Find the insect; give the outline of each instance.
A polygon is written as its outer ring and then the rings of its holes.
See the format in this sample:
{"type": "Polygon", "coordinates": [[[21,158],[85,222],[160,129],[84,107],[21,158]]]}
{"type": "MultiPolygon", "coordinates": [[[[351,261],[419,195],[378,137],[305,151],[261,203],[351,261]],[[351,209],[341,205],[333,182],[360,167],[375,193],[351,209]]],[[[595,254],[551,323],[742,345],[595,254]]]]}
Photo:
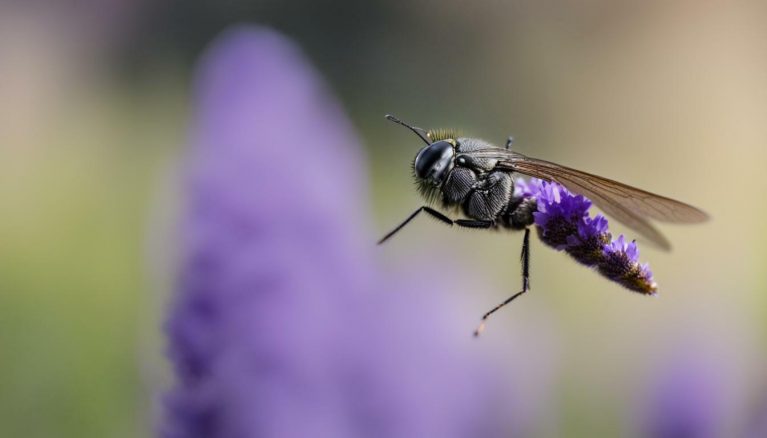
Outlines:
{"type": "Polygon", "coordinates": [[[535,223],[536,202],[514,195],[515,174],[524,175],[559,184],[571,192],[585,196],[608,215],[623,223],[664,250],[670,250],[670,244],[662,234],[652,226],[648,219],[678,223],[693,223],[705,221],[708,217],[706,213],[688,204],[632,187],[622,183],[547,161],[529,157],[511,150],[513,141],[510,136],[503,148],[495,146],[483,140],[459,136],[454,130],[425,130],[406,123],[391,115],[386,115],[387,119],[411,130],[426,144],[417,154],[413,162],[413,172],[418,189],[426,201],[426,205],[420,207],[377,243],[382,244],[398,232],[422,212],[427,214],[446,224],[475,229],[504,229],[524,231],[521,254],[522,276],[522,289],[485,313],[474,333],[476,337],[483,330],[488,317],[530,289],[530,229],[535,223]],[[429,205],[438,204],[443,211],[461,213],[466,218],[452,219],[429,205]]]}

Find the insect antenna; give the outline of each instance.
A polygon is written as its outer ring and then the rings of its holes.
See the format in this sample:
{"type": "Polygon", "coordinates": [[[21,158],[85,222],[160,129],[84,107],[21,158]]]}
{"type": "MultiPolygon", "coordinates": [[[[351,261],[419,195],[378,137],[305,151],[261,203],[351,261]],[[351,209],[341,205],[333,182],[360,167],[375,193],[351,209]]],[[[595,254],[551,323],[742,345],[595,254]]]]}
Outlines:
{"type": "Polygon", "coordinates": [[[427,131],[426,131],[421,128],[415,127],[408,124],[400,120],[392,115],[388,114],[384,117],[388,120],[401,125],[409,129],[417,135],[428,145],[432,143],[429,139],[427,131]]]}

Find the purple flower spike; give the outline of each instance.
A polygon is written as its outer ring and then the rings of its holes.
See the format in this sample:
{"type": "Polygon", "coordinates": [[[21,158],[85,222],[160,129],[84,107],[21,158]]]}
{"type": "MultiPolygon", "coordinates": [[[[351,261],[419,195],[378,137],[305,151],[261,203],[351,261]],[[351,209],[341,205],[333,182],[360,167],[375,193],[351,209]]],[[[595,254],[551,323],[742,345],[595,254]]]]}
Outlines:
{"type": "Polygon", "coordinates": [[[533,199],[537,202],[537,211],[533,213],[535,223],[542,241],[555,249],[567,252],[577,261],[587,266],[596,268],[601,274],[631,290],[646,294],[655,294],[658,289],[648,265],[638,263],[638,249],[635,242],[626,242],[623,236],[611,242],[611,235],[608,230],[608,220],[603,216],[598,214],[593,218],[589,216],[591,201],[583,196],[573,194],[557,183],[542,181],[534,178],[527,181],[521,180],[517,182],[514,196],[533,199]]]}
{"type": "Polygon", "coordinates": [[[543,188],[544,181],[536,178],[532,178],[528,179],[520,179],[515,181],[514,194],[515,197],[536,197],[540,193],[543,188]]]}
{"type": "Polygon", "coordinates": [[[623,285],[631,290],[648,294],[654,294],[657,290],[657,285],[653,280],[652,273],[649,269],[648,265],[639,265],[638,260],[639,252],[635,241],[626,244],[623,234],[617,240],[604,247],[604,262],[598,265],[599,272],[606,277],[623,285]]]}
{"type": "Polygon", "coordinates": [[[541,231],[541,240],[560,251],[568,247],[568,237],[577,235],[579,227],[584,223],[584,218],[588,217],[588,211],[591,205],[591,201],[580,195],[574,195],[558,184],[543,182],[536,196],[538,209],[534,214],[535,223],[541,231]]]}
{"type": "MultiPolygon", "coordinates": [[[[373,237],[363,229],[365,184],[359,146],[348,119],[296,47],[273,31],[243,26],[225,33],[208,50],[199,67],[185,191],[179,283],[168,321],[169,355],[175,369],[176,385],[165,397],[166,411],[161,433],[166,438],[225,437],[506,436],[509,406],[505,381],[478,363],[456,340],[472,342],[467,336],[451,337],[445,324],[453,325],[443,294],[436,298],[440,285],[413,282],[380,274],[375,263],[373,237]]],[[[428,278],[428,263],[418,272],[428,278]]]]}

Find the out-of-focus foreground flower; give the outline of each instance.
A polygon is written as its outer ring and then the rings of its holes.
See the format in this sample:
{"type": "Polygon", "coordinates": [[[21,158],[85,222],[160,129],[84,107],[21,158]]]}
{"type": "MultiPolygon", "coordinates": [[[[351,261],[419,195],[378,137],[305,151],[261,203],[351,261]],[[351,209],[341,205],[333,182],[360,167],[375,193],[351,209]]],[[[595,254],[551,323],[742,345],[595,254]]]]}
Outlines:
{"type": "Polygon", "coordinates": [[[364,232],[364,165],[349,121],[298,50],[281,36],[262,28],[242,27],[225,32],[204,55],[196,80],[196,109],[192,127],[182,226],[183,247],[179,285],[168,322],[169,352],[178,381],[166,397],[166,415],[160,430],[165,437],[333,436],[489,436],[507,434],[511,404],[505,402],[507,390],[495,375],[472,361],[472,357],[455,348],[439,327],[441,306],[436,299],[425,316],[412,307],[413,299],[425,300],[421,289],[391,295],[392,282],[378,272],[373,255],[375,240],[364,232]]]}
{"type": "Polygon", "coordinates": [[[731,371],[727,363],[700,347],[694,348],[689,345],[683,345],[661,361],[656,369],[650,372],[642,402],[635,413],[637,424],[636,436],[662,438],[708,438],[728,436],[726,420],[731,413],[726,410],[732,405],[732,395],[731,380],[724,371],[731,371]]]}
{"type": "Polygon", "coordinates": [[[592,218],[589,213],[592,202],[581,195],[575,195],[559,184],[533,178],[528,181],[518,180],[515,189],[515,196],[535,200],[538,210],[533,214],[540,238],[546,244],[558,250],[567,252],[577,261],[587,266],[595,268],[605,277],[622,285],[630,290],[646,294],[654,294],[658,291],[648,264],[640,264],[638,260],[639,252],[635,242],[626,242],[623,234],[613,241],[608,229],[608,220],[600,214],[592,218]]]}

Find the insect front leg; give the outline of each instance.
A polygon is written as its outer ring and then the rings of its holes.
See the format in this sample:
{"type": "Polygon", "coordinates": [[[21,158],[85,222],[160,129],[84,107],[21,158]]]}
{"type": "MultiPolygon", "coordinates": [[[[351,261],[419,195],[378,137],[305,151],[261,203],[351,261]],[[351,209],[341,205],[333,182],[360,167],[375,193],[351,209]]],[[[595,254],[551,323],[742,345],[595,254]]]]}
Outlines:
{"type": "Polygon", "coordinates": [[[479,336],[485,327],[488,317],[508,304],[516,298],[527,292],[530,288],[529,276],[530,256],[530,243],[529,241],[530,229],[526,228],[523,240],[523,244],[521,253],[522,277],[522,290],[516,293],[495,307],[484,314],[480,324],[474,332],[475,337],[479,336]]]}
{"type": "Polygon", "coordinates": [[[484,229],[495,227],[496,225],[495,221],[483,220],[473,220],[459,219],[455,221],[455,224],[465,228],[484,229]]]}
{"type": "Polygon", "coordinates": [[[454,222],[449,218],[441,213],[427,206],[422,206],[414,212],[398,226],[379,240],[378,245],[383,243],[390,238],[416,217],[419,213],[423,211],[442,222],[452,226],[454,222]]]}

